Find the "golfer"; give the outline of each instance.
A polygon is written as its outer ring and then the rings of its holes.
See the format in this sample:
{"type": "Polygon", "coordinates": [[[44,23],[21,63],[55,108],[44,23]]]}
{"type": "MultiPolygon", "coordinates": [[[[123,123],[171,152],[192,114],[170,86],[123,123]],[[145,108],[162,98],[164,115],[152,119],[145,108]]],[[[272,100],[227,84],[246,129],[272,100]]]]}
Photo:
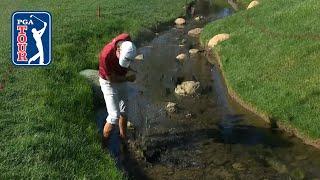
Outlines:
{"type": "Polygon", "coordinates": [[[30,64],[31,62],[36,61],[39,57],[39,63],[40,65],[44,65],[44,53],[42,39],[41,40],[43,33],[44,35],[45,29],[46,31],[47,24],[46,22],[42,22],[44,23],[44,27],[40,30],[36,30],[35,28],[32,29],[33,37],[36,43],[36,45],[38,49],[38,53],[36,54],[31,58],[30,58],[28,63],[30,64]]]}
{"type": "Polygon", "coordinates": [[[134,82],[137,76],[133,75],[127,76],[127,73],[129,69],[130,62],[135,58],[136,54],[136,49],[135,45],[131,41],[131,37],[127,34],[123,33],[118,36],[105,46],[100,53],[99,58],[99,80],[104,97],[108,114],[106,119],[106,123],[103,130],[103,138],[108,139],[110,135],[112,130],[117,126],[119,126],[119,132],[122,139],[126,138],[127,118],[127,81],[134,82]]]}

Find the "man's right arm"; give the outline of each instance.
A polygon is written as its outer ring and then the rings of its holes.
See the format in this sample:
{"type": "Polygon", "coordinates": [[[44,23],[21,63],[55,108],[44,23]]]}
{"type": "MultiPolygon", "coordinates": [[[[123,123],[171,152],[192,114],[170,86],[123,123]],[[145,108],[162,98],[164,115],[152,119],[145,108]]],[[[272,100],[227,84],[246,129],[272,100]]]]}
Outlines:
{"type": "Polygon", "coordinates": [[[40,36],[42,36],[47,26],[47,24],[48,23],[44,22],[44,26],[39,32],[40,36]]]}

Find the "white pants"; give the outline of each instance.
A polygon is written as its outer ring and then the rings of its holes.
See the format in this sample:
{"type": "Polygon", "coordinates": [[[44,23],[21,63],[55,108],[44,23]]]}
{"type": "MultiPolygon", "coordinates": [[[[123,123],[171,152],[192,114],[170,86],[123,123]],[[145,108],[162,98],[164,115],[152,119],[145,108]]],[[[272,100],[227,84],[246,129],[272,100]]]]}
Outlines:
{"type": "Polygon", "coordinates": [[[128,100],[127,95],[127,84],[126,82],[120,83],[111,83],[107,80],[105,80],[100,77],[99,78],[100,85],[104,96],[105,101],[108,114],[108,116],[106,120],[108,123],[114,124],[118,124],[118,122],[120,115],[126,117],[127,108],[126,105],[128,100]]]}

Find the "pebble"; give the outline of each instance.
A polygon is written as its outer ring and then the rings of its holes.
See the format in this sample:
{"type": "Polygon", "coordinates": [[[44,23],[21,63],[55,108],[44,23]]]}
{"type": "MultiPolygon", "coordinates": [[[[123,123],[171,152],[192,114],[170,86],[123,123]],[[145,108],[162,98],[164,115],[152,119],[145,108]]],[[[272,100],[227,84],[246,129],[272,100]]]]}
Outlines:
{"type": "Polygon", "coordinates": [[[190,49],[189,52],[189,54],[193,54],[191,55],[196,54],[200,51],[197,49],[190,49]]]}
{"type": "Polygon", "coordinates": [[[199,21],[205,18],[202,16],[198,16],[194,18],[195,21],[199,21]]]}
{"type": "Polygon", "coordinates": [[[136,56],[135,59],[135,60],[139,60],[140,61],[144,59],[144,55],[142,54],[140,54],[136,56]]]}
{"type": "Polygon", "coordinates": [[[186,57],[186,54],[182,53],[183,54],[180,54],[175,58],[181,61],[186,59],[187,55],[186,57]]]}
{"type": "Polygon", "coordinates": [[[194,37],[198,37],[201,33],[203,29],[201,28],[196,28],[191,30],[188,32],[188,34],[189,36],[194,37]]]}
{"type": "Polygon", "coordinates": [[[188,119],[192,118],[192,114],[190,113],[189,113],[184,116],[188,119]]]}
{"type": "Polygon", "coordinates": [[[239,163],[236,163],[232,164],[232,167],[237,170],[239,171],[243,171],[246,170],[246,169],[243,164],[239,163]]]}
{"type": "Polygon", "coordinates": [[[127,121],[127,126],[129,129],[133,129],[134,128],[133,124],[129,121],[127,121]]]}
{"type": "Polygon", "coordinates": [[[166,105],[166,110],[168,113],[172,113],[177,112],[177,104],[172,102],[168,102],[167,107],[166,105]]]}

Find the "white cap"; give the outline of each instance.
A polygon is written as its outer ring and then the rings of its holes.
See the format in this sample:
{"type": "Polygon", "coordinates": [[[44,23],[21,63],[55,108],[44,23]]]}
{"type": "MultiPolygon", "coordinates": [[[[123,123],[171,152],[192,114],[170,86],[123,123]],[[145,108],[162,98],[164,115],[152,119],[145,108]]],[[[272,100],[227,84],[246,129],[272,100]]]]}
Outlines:
{"type": "Polygon", "coordinates": [[[132,61],[133,61],[136,55],[136,48],[134,44],[132,42],[128,41],[125,41],[121,44],[120,49],[120,53],[119,62],[120,66],[125,67],[123,68],[128,68],[131,62],[132,61]]]}

